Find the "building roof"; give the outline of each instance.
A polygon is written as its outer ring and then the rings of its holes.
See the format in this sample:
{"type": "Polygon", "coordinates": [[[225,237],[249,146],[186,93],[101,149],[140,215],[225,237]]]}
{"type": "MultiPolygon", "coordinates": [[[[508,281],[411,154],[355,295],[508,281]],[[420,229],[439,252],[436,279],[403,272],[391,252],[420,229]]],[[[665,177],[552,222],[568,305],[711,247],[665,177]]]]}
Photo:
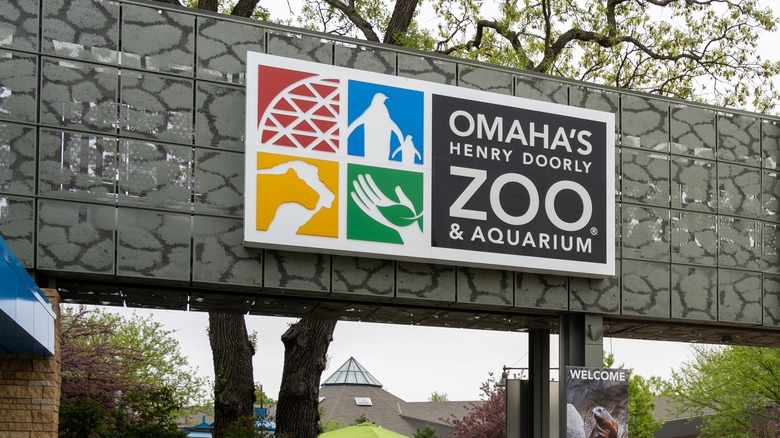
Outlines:
{"type": "Polygon", "coordinates": [[[383,389],[381,384],[363,367],[352,357],[324,382],[320,389],[320,405],[323,409],[323,419],[339,419],[351,424],[363,415],[369,421],[389,430],[411,437],[418,428],[424,428],[427,424],[435,428],[441,437],[446,438],[451,436],[455,429],[444,421],[453,417],[462,418],[474,404],[478,404],[483,402],[407,402],[383,389]]]}
{"type": "Polygon", "coordinates": [[[338,370],[322,383],[323,386],[330,385],[362,385],[379,387],[383,386],[378,380],[352,357],[350,357],[338,370]]]}

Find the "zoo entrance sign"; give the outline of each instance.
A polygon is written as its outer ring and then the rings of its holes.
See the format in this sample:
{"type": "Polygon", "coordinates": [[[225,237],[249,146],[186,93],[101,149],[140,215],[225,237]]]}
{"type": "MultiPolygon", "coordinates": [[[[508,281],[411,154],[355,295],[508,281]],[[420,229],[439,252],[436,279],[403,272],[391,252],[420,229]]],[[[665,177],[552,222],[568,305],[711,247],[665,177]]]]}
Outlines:
{"type": "Polygon", "coordinates": [[[245,245],[283,249],[589,276],[614,276],[614,114],[256,53],[247,54],[245,189],[245,245]]]}

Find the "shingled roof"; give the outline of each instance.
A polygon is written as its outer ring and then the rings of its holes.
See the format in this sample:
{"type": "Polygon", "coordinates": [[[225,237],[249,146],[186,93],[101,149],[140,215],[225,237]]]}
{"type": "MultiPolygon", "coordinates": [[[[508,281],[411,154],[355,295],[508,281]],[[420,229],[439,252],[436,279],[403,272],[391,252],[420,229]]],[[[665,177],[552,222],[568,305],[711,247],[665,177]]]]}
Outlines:
{"type": "Polygon", "coordinates": [[[351,356],[348,361],[324,382],[320,389],[320,404],[324,409],[323,418],[332,420],[337,418],[351,424],[363,415],[371,422],[390,430],[411,437],[418,428],[423,428],[427,425],[434,427],[442,438],[452,437],[453,428],[444,421],[452,416],[462,418],[473,405],[483,402],[407,402],[383,389],[381,383],[351,356]]]}

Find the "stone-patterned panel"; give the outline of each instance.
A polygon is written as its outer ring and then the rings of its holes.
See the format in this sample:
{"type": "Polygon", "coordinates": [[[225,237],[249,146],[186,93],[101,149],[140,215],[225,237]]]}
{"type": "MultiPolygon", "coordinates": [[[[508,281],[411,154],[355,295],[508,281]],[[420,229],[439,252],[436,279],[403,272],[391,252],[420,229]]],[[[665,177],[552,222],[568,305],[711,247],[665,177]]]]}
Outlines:
{"type": "Polygon", "coordinates": [[[689,106],[676,106],[672,108],[671,119],[672,152],[701,158],[714,159],[716,147],[715,114],[713,110],[689,106]]]}
{"type": "Polygon", "coordinates": [[[717,320],[717,272],[716,268],[673,265],[672,270],[672,292],[671,296],[672,310],[671,317],[689,320],[698,320],[713,321],[717,320]]]}
{"type": "Polygon", "coordinates": [[[333,273],[332,288],[334,295],[343,295],[358,299],[363,297],[366,299],[381,300],[394,298],[394,263],[389,260],[344,256],[333,256],[333,273]]]}
{"type": "Polygon", "coordinates": [[[768,220],[776,222],[780,221],[780,175],[775,171],[763,171],[762,176],[762,192],[761,196],[762,212],[762,218],[768,220]]]}
{"type": "Polygon", "coordinates": [[[224,86],[198,81],[196,97],[195,144],[223,149],[239,151],[244,151],[245,113],[245,93],[244,88],[224,86]]]}
{"type": "Polygon", "coordinates": [[[242,217],[244,204],[243,194],[244,190],[244,155],[237,153],[200,149],[196,147],[195,154],[195,211],[199,213],[206,213],[242,217]]]}
{"type": "Polygon", "coordinates": [[[568,85],[560,82],[538,78],[522,76],[515,76],[515,95],[521,97],[529,98],[535,100],[546,101],[565,105],[568,104],[568,85]]]}
{"type": "Polygon", "coordinates": [[[266,250],[264,268],[264,288],[295,289],[297,294],[302,294],[315,292],[319,295],[327,294],[330,290],[331,280],[331,257],[327,255],[310,253],[305,253],[271,250],[266,250]]]}
{"type": "Polygon", "coordinates": [[[448,303],[454,303],[456,299],[456,268],[452,266],[439,265],[422,263],[400,262],[396,262],[396,298],[407,300],[419,300],[448,303]]]}
{"type": "Polygon", "coordinates": [[[194,60],[194,30],[195,16],[159,9],[130,5],[124,5],[122,12],[122,65],[149,70],[182,74],[192,77],[194,60]]]}
{"type": "Polygon", "coordinates": [[[470,308],[474,305],[489,307],[509,307],[513,305],[514,285],[514,273],[510,271],[457,267],[457,303],[462,304],[468,304],[470,308]]]}
{"type": "Polygon", "coordinates": [[[9,123],[0,123],[0,192],[33,195],[35,184],[36,141],[35,128],[26,127],[9,123]]]}
{"type": "Polygon", "coordinates": [[[669,318],[671,313],[670,306],[670,265],[665,263],[655,263],[643,261],[624,260],[622,264],[622,314],[652,317],[657,318],[669,318]]]}
{"type": "Polygon", "coordinates": [[[718,117],[718,159],[741,163],[749,165],[760,165],[761,157],[760,129],[761,125],[759,119],[750,116],[742,115],[732,115],[720,113],[718,117]]]}
{"type": "Polygon", "coordinates": [[[248,51],[264,53],[265,49],[264,38],[264,31],[258,27],[203,17],[198,17],[197,22],[198,31],[197,40],[197,67],[196,72],[198,77],[232,83],[241,84],[245,83],[246,55],[248,51]]]}
{"type": "Polygon", "coordinates": [[[616,260],[616,272],[615,276],[604,279],[574,277],[570,279],[569,310],[574,311],[611,314],[619,314],[621,306],[621,293],[620,286],[622,275],[621,276],[620,260],[616,260]]]}
{"type": "Polygon", "coordinates": [[[189,210],[191,206],[192,189],[191,180],[191,165],[192,147],[160,144],[131,140],[121,140],[119,147],[119,168],[118,177],[119,205],[143,205],[153,207],[163,207],[189,210]]]}
{"type": "Polygon", "coordinates": [[[36,56],[0,50],[0,119],[13,120],[28,122],[35,122],[36,118],[37,80],[37,60],[36,56]]]}
{"type": "Polygon", "coordinates": [[[41,123],[113,133],[118,125],[117,110],[118,69],[73,61],[42,58],[42,76],[43,86],[41,92],[41,123]]]}
{"type": "Polygon", "coordinates": [[[763,166],[767,168],[774,169],[778,168],[778,166],[780,159],[780,122],[774,121],[764,120],[762,124],[762,142],[763,166]]]}
{"type": "Polygon", "coordinates": [[[117,155],[117,138],[41,129],[40,133],[39,164],[39,176],[38,189],[40,194],[60,198],[116,203],[117,155]]]}
{"type": "Polygon", "coordinates": [[[760,274],[742,271],[718,269],[718,321],[740,323],[761,324],[763,312],[762,301],[762,283],[760,274]]]}
{"type": "Polygon", "coordinates": [[[35,264],[34,255],[34,244],[33,239],[35,226],[34,209],[34,200],[30,198],[24,198],[9,196],[2,196],[0,199],[0,234],[9,246],[24,267],[29,268],[33,268],[35,264]]]}
{"type": "Polygon", "coordinates": [[[39,4],[38,0],[17,0],[15,1],[7,1],[0,3],[0,47],[7,47],[20,50],[35,51],[38,46],[38,20],[39,4]]]}
{"type": "Polygon", "coordinates": [[[717,222],[717,216],[692,212],[686,212],[674,211],[672,221],[672,262],[712,266],[717,266],[718,243],[717,222]]]}
{"type": "Polygon", "coordinates": [[[462,87],[508,95],[512,95],[512,76],[507,72],[467,65],[459,65],[458,74],[458,85],[462,87]]]}
{"type": "Polygon", "coordinates": [[[37,236],[37,269],[54,269],[58,270],[105,274],[114,274],[114,234],[116,230],[115,207],[98,205],[81,204],[47,200],[40,200],[37,236]]]}
{"type": "Polygon", "coordinates": [[[335,56],[334,65],[380,73],[391,75],[395,75],[396,71],[396,53],[371,47],[342,44],[335,44],[335,56]]]}
{"type": "Polygon", "coordinates": [[[74,58],[111,64],[116,64],[118,60],[119,10],[119,3],[111,1],[89,0],[43,0],[43,19],[42,52],[70,58],[74,58]]]}
{"type": "Polygon", "coordinates": [[[632,258],[638,258],[665,261],[670,261],[670,213],[669,209],[664,209],[623,204],[622,216],[623,220],[622,229],[622,241],[623,245],[622,252],[623,257],[632,258]]]}
{"type": "MultiPolygon", "coordinates": [[[[619,117],[620,109],[620,96],[616,93],[583,87],[577,86],[569,86],[569,104],[573,106],[582,107],[611,113],[615,115],[615,130],[616,134],[620,132],[620,124],[621,118],[619,117]]],[[[615,143],[619,145],[619,137],[615,143]]]]}
{"type": "Polygon", "coordinates": [[[780,274],[780,247],[777,246],[780,244],[780,225],[769,223],[762,223],[762,271],[767,272],[780,274]]]}
{"type": "Polygon", "coordinates": [[[724,214],[752,217],[761,218],[762,201],[761,197],[762,193],[761,184],[762,175],[760,169],[725,163],[718,163],[718,175],[719,189],[718,212],[724,214]]]}
{"type": "Polygon", "coordinates": [[[285,34],[268,31],[268,43],[267,50],[269,54],[328,64],[332,64],[332,44],[329,44],[322,40],[312,37],[304,35],[285,34]]]}
{"type": "Polygon", "coordinates": [[[693,210],[715,212],[717,207],[717,169],[716,162],[678,157],[672,157],[672,183],[671,187],[672,201],[672,207],[693,210]]]}
{"type": "Polygon", "coordinates": [[[624,95],[622,99],[622,126],[623,134],[622,145],[665,152],[669,152],[669,104],[664,101],[629,95],[624,95]]]}
{"type": "Polygon", "coordinates": [[[670,168],[668,155],[626,148],[622,153],[622,201],[627,201],[668,207],[670,200],[670,168]]]}
{"type": "Polygon", "coordinates": [[[398,70],[398,75],[404,77],[451,85],[456,85],[456,77],[457,65],[453,62],[401,53],[397,54],[398,70]]]}
{"type": "Polygon", "coordinates": [[[562,276],[546,275],[517,272],[515,275],[515,286],[514,303],[515,307],[524,307],[540,309],[561,310],[568,310],[568,278],[562,276]]]}
{"type": "Polygon", "coordinates": [[[733,267],[755,270],[761,270],[761,221],[734,218],[720,216],[719,221],[719,249],[718,266],[733,267]]]}
{"type": "Polygon", "coordinates": [[[259,287],[262,285],[262,250],[243,246],[243,221],[236,219],[194,216],[193,250],[193,270],[192,277],[194,282],[216,283],[236,285],[243,285],[259,287]]]}
{"type": "Polygon", "coordinates": [[[182,79],[149,73],[132,72],[124,69],[121,81],[121,99],[120,112],[121,128],[123,132],[161,141],[168,141],[191,144],[192,138],[193,85],[191,80],[182,79]]]}
{"type": "Polygon", "coordinates": [[[764,275],[763,282],[763,302],[764,312],[763,325],[768,326],[780,326],[780,276],[768,275],[764,275]]]}
{"type": "Polygon", "coordinates": [[[189,215],[157,212],[125,208],[119,208],[118,213],[117,275],[136,276],[188,281],[190,277],[190,242],[191,228],[189,215]]]}

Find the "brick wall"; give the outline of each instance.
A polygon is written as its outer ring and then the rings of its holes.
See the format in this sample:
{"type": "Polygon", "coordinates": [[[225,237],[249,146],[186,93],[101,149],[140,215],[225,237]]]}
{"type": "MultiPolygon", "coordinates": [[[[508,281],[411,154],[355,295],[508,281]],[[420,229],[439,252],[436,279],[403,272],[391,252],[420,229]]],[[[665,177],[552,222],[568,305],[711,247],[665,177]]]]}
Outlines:
{"type": "Polygon", "coordinates": [[[55,322],[55,342],[56,354],[52,356],[40,356],[9,354],[0,354],[0,438],[31,438],[56,437],[58,433],[58,422],[61,378],[60,374],[59,311],[59,295],[55,289],[42,289],[53,306],[58,319],[55,322]]]}

